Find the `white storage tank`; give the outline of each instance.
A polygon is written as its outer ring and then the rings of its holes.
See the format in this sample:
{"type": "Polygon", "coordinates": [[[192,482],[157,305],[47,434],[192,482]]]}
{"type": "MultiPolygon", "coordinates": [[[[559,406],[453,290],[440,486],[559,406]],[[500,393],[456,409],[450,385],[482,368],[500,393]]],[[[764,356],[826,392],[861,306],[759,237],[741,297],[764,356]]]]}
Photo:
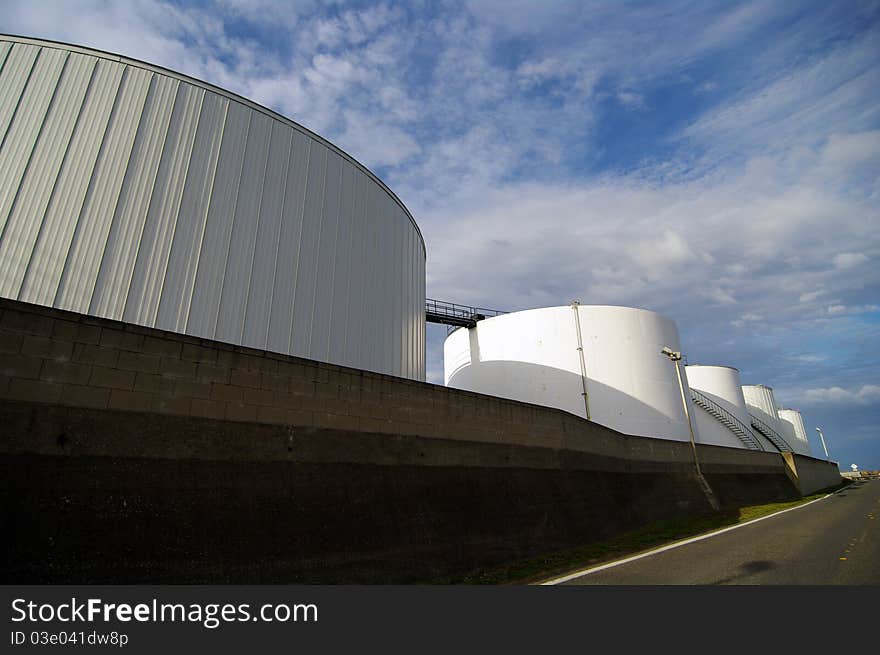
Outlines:
{"type": "Polygon", "coordinates": [[[743,395],[749,413],[754,415],[765,422],[778,432],[781,428],[778,417],[776,403],[772,388],[764,385],[759,384],[757,385],[748,385],[742,386],[743,395]]]}
{"type": "Polygon", "coordinates": [[[420,231],[403,203],[370,171],[329,142],[292,121],[228,91],[150,64],[85,48],[34,39],[0,36],[0,296],[244,346],[416,379],[425,377],[425,250],[420,231]]]}
{"type": "MultiPolygon", "coordinates": [[[[751,431],[750,419],[743,394],[739,371],[735,368],[725,366],[693,364],[685,367],[689,386],[728,413],[739,423],[741,430],[753,435],[758,443],[765,449],[771,448],[763,438],[751,431]]],[[[700,441],[706,443],[743,448],[747,447],[743,441],[730,427],[701,407],[699,403],[695,403],[695,417],[699,429],[700,441]]]]}
{"type": "Polygon", "coordinates": [[[749,415],[742,389],[739,371],[732,367],[716,365],[704,365],[694,364],[685,367],[688,383],[691,388],[699,391],[721,406],[745,424],[749,425],[749,415]]]}
{"type": "MultiPolygon", "coordinates": [[[[479,321],[473,329],[459,328],[447,337],[444,348],[445,381],[448,386],[561,409],[586,418],[588,405],[591,420],[627,434],[690,441],[690,436],[674,365],[660,350],[665,347],[680,351],[679,333],[674,322],[652,311],[628,307],[573,305],[511,313],[479,321]]],[[[693,411],[687,386],[682,375],[688,406],[693,411]]]]}
{"type": "Polygon", "coordinates": [[[777,432],[784,438],[791,448],[793,452],[798,453],[801,449],[799,446],[793,425],[784,419],[780,418],[777,432]]]}
{"type": "Polygon", "coordinates": [[[790,444],[796,453],[812,456],[810,444],[801,413],[797,410],[784,408],[781,407],[776,410],[781,423],[786,427],[787,433],[792,435],[793,439],[790,444]]]}

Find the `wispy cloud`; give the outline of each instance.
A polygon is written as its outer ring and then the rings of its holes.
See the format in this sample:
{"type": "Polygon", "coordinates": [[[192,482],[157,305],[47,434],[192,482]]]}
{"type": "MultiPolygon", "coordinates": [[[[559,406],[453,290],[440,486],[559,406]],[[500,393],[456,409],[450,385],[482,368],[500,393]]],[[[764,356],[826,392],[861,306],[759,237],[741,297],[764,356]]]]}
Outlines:
{"type": "MultiPolygon", "coordinates": [[[[779,67],[765,71],[764,75],[746,85],[727,102],[701,115],[681,132],[681,136],[711,151],[712,157],[727,158],[734,154],[769,153],[784,152],[796,143],[807,146],[819,144],[832,132],[840,132],[835,141],[828,144],[829,164],[834,158],[839,142],[847,143],[846,132],[858,132],[875,125],[880,117],[880,108],[866,101],[880,85],[880,72],[875,65],[880,31],[873,29],[850,41],[798,65],[779,61],[779,67]]],[[[873,157],[877,152],[868,144],[868,155],[873,157]]]]}

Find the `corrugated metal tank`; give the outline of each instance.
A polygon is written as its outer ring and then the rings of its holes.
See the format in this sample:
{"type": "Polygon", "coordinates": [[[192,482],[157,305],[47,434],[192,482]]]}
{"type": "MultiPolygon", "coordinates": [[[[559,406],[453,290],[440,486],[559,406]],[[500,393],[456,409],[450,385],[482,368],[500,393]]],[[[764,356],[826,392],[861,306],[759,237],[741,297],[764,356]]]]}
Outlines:
{"type": "Polygon", "coordinates": [[[164,69],[114,55],[51,42],[0,36],[0,296],[246,346],[416,379],[425,379],[425,251],[421,233],[407,209],[372,173],[330,143],[289,120],[229,92],[164,69]]]}
{"type": "Polygon", "coordinates": [[[806,455],[812,456],[810,444],[801,413],[797,410],[782,408],[777,408],[777,413],[781,423],[793,439],[790,443],[795,452],[806,455]]]}
{"type": "MultiPolygon", "coordinates": [[[[583,395],[584,378],[582,374],[578,335],[579,324],[591,420],[628,434],[689,441],[690,435],[673,363],[659,351],[665,346],[680,351],[678,330],[674,322],[654,312],[629,307],[574,305],[536,309],[507,314],[479,321],[473,329],[460,328],[448,336],[444,344],[445,381],[448,386],[561,409],[583,417],[587,416],[583,395]]],[[[690,408],[690,396],[683,378],[690,408]]]]}
{"type": "Polygon", "coordinates": [[[743,395],[749,413],[766,422],[779,433],[780,429],[776,403],[772,388],[760,384],[758,385],[746,385],[742,386],[743,395]]]}
{"type": "MultiPolygon", "coordinates": [[[[733,367],[704,365],[687,365],[685,369],[690,388],[698,391],[732,415],[746,427],[750,427],[750,421],[742,391],[739,371],[733,367]]],[[[695,415],[701,442],[718,445],[744,448],[744,444],[728,427],[700,407],[695,406],[695,415]]]]}

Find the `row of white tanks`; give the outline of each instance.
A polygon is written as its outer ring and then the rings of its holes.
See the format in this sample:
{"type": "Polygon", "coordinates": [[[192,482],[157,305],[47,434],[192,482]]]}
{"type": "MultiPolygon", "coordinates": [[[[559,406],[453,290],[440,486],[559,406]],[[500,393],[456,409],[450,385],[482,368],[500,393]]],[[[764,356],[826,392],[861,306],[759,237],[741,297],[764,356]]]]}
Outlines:
{"type": "Polygon", "coordinates": [[[681,348],[677,324],[656,312],[628,307],[573,304],[569,306],[550,307],[510,313],[477,322],[476,327],[457,329],[448,336],[444,345],[445,382],[447,386],[561,409],[627,434],[688,441],[692,428],[697,443],[775,451],[779,446],[752,427],[756,418],[776,433],[797,453],[811,455],[802,417],[796,410],[778,408],[771,388],[761,385],[743,386],[737,369],[726,366],[682,365],[660,352],[665,348],[677,353],[681,348]]]}

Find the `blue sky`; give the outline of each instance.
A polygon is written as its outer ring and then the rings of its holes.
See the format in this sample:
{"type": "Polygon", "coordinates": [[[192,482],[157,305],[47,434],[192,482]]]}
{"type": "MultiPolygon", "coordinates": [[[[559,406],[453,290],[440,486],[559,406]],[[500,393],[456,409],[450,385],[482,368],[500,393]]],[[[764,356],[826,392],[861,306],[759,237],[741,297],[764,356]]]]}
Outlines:
{"type": "MultiPolygon", "coordinates": [[[[772,385],[780,402],[803,411],[815,454],[822,452],[813,427],[822,426],[832,455],[843,466],[880,467],[880,2],[530,2],[519,0],[386,3],[302,3],[250,0],[187,3],[134,0],[125,2],[4,0],[0,30],[88,45],[150,61],[204,79],[267,105],[330,139],[380,175],[413,212],[427,241],[428,296],[515,311],[570,302],[639,306],[658,311],[676,320],[689,362],[737,366],[745,382],[772,385]]],[[[428,380],[442,383],[442,328],[429,327],[428,380]]]]}

